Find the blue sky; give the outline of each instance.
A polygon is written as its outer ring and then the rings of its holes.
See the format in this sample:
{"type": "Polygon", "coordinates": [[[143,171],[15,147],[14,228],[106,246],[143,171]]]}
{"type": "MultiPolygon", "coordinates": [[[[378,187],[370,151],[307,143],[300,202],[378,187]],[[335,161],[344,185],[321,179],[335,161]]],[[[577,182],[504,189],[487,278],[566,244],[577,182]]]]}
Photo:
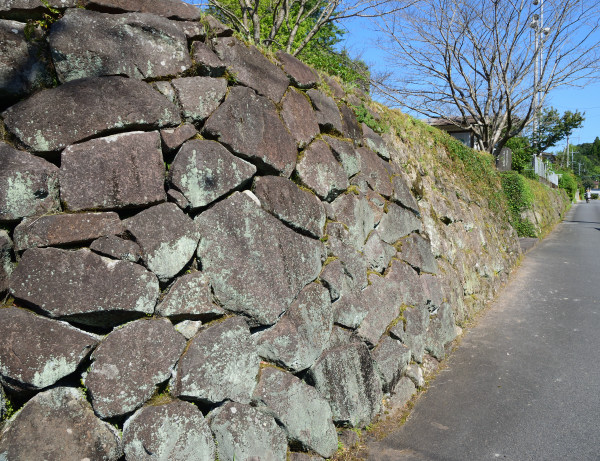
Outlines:
{"type": "MultiPolygon", "coordinates": [[[[561,114],[567,110],[585,112],[585,122],[582,128],[575,130],[570,140],[571,143],[579,144],[589,142],[593,142],[596,137],[600,137],[600,82],[593,85],[589,85],[584,88],[563,87],[554,91],[547,99],[546,104],[556,108],[561,114]]],[[[354,19],[345,22],[342,27],[348,31],[341,45],[346,47],[350,52],[351,56],[359,56],[373,69],[384,70],[386,66],[382,53],[376,46],[377,35],[368,19],[354,19]]],[[[565,149],[566,141],[564,141],[551,150],[565,149]]]]}

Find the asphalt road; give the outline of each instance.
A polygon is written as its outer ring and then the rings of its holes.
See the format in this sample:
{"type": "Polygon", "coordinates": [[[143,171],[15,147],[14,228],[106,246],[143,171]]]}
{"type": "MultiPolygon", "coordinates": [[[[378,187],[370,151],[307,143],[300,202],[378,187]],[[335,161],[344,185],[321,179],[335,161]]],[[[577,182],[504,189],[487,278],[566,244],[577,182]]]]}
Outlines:
{"type": "Polygon", "coordinates": [[[600,460],[600,200],[575,205],[554,232],[527,254],[521,266],[491,308],[485,312],[476,326],[466,332],[460,345],[447,361],[447,366],[433,382],[430,388],[417,402],[406,424],[380,442],[371,442],[368,447],[370,461],[433,460],[438,461],[499,460],[523,461],[530,460],[600,460]]]}

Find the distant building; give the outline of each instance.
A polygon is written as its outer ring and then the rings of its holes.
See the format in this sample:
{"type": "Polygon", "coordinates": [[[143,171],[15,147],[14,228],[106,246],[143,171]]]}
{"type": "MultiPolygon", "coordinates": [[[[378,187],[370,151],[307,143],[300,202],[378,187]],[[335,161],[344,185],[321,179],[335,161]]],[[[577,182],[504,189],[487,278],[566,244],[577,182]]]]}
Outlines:
{"type": "MultiPolygon", "coordinates": [[[[447,132],[453,137],[460,141],[472,149],[475,145],[475,141],[473,133],[468,129],[464,125],[462,117],[451,117],[449,118],[433,118],[425,120],[426,123],[437,128],[447,132]]],[[[468,116],[467,120],[471,120],[472,118],[468,116]]]]}

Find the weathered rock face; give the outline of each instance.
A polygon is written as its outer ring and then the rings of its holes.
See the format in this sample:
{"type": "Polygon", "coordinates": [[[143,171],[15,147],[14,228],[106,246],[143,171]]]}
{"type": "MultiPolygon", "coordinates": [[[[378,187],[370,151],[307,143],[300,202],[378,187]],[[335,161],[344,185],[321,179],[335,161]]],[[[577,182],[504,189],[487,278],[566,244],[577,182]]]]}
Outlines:
{"type": "Polygon", "coordinates": [[[206,319],[226,314],[224,310],[214,303],[213,297],[209,281],[205,274],[201,272],[193,272],[182,276],[176,280],[165,297],[156,308],[156,312],[162,316],[174,318],[201,318],[206,319]]]}
{"type": "Polygon", "coordinates": [[[225,309],[249,315],[253,323],[265,325],[273,324],[281,313],[286,309],[302,288],[317,277],[321,268],[322,244],[294,232],[257,206],[251,199],[242,194],[237,193],[196,218],[201,235],[198,253],[204,272],[210,280],[216,297],[225,309]]]}
{"type": "Polygon", "coordinates": [[[126,414],[136,410],[153,395],[157,385],[169,379],[176,363],[185,346],[185,340],[173,327],[167,319],[141,319],[114,330],[101,342],[92,355],[93,362],[83,381],[90,394],[94,410],[101,418],[109,418],[126,414]]]}
{"type": "Polygon", "coordinates": [[[23,151],[16,150],[4,143],[0,142],[0,198],[0,222],[12,222],[28,216],[35,216],[60,210],[59,193],[58,168],[49,162],[23,151]]]}
{"type": "Polygon", "coordinates": [[[227,88],[227,83],[225,79],[221,78],[218,79],[206,77],[186,77],[175,79],[172,81],[180,106],[181,106],[184,119],[191,122],[202,122],[218,107],[225,96],[227,88]]]}
{"type": "Polygon", "coordinates": [[[226,100],[211,116],[206,122],[203,132],[208,137],[213,137],[226,146],[236,154],[256,164],[260,169],[265,168],[275,171],[282,176],[289,177],[293,170],[296,162],[297,150],[293,139],[282,123],[276,111],[274,104],[267,99],[257,95],[252,89],[241,87],[235,87],[230,91],[226,100]]]}
{"type": "Polygon", "coordinates": [[[238,459],[285,460],[287,453],[287,441],[284,431],[278,426],[273,417],[265,414],[248,405],[233,402],[229,402],[211,413],[210,427],[214,434],[218,448],[218,460],[231,461],[238,459]]]}
{"type": "Polygon", "coordinates": [[[179,363],[176,388],[176,392],[179,397],[212,404],[221,402],[227,399],[242,403],[248,403],[254,389],[259,369],[259,359],[254,346],[247,323],[240,317],[234,317],[211,326],[199,332],[193,339],[179,363]]]}
{"type": "Polygon", "coordinates": [[[290,88],[286,93],[282,101],[282,108],[281,115],[286,126],[294,138],[298,146],[302,148],[309,144],[320,132],[319,126],[311,105],[307,97],[297,90],[290,88]]]}
{"type": "Polygon", "coordinates": [[[293,85],[299,88],[307,89],[315,86],[318,80],[317,74],[309,67],[293,56],[282,51],[277,51],[276,56],[277,58],[282,65],[282,68],[289,77],[293,85]]]}
{"type": "Polygon", "coordinates": [[[179,151],[169,171],[169,179],[173,186],[183,194],[193,209],[203,207],[244,184],[256,173],[256,166],[234,156],[220,144],[214,141],[202,140],[193,140],[185,143],[179,151]]]}
{"type": "Polygon", "coordinates": [[[176,75],[185,71],[191,66],[191,59],[188,51],[186,38],[181,28],[167,19],[150,14],[138,13],[131,13],[119,15],[99,13],[82,9],[69,9],[60,20],[53,24],[49,38],[49,44],[59,80],[65,82],[81,78],[111,75],[125,75],[129,77],[141,79],[157,78],[176,75]]]}
{"type": "Polygon", "coordinates": [[[29,149],[36,152],[45,152],[56,151],[76,142],[113,131],[124,131],[134,129],[153,129],[178,125],[181,121],[176,107],[145,83],[121,77],[101,77],[72,81],[53,89],[42,91],[4,111],[2,116],[9,130],[29,149]],[[56,124],[54,120],[61,120],[62,124],[56,124]]]}
{"type": "Polygon", "coordinates": [[[149,405],[138,410],[125,422],[123,430],[123,442],[125,455],[127,460],[147,460],[151,456],[160,459],[167,459],[175,461],[201,461],[215,458],[215,445],[207,423],[202,414],[196,406],[184,401],[175,400],[171,402],[159,405],[149,405]]]}
{"type": "Polygon", "coordinates": [[[34,306],[51,317],[60,318],[67,318],[83,324],[107,326],[115,324],[119,319],[153,313],[159,289],[156,277],[139,265],[124,261],[116,261],[101,257],[85,249],[73,251],[48,248],[26,250],[11,278],[10,285],[11,292],[16,298],[34,306]]]}
{"type": "Polygon", "coordinates": [[[195,21],[199,19],[200,15],[200,10],[192,5],[176,0],[85,0],[84,4],[87,9],[102,11],[117,12],[135,12],[150,13],[172,19],[186,21],[195,21]]]}
{"type": "Polygon", "coordinates": [[[147,209],[124,221],[124,226],[131,234],[142,250],[142,259],[148,268],[157,276],[159,280],[164,282],[169,280],[182,270],[192,257],[198,244],[199,236],[196,224],[173,203],[164,203],[147,209]]]}
{"type": "Polygon", "coordinates": [[[81,391],[73,388],[57,387],[39,394],[29,401],[17,415],[5,426],[0,434],[0,457],[7,460],[14,459],[103,459],[110,461],[117,461],[123,454],[120,438],[116,429],[111,425],[98,419],[81,391]]]}
{"type": "Polygon", "coordinates": [[[25,388],[42,389],[55,383],[60,379],[74,372],[81,362],[97,344],[99,338],[72,327],[68,323],[48,319],[34,314],[24,309],[16,308],[0,309],[0,335],[3,339],[0,343],[0,374],[3,379],[8,379],[25,388]],[[11,351],[20,351],[17,356],[11,351]]]}
{"type": "Polygon", "coordinates": [[[272,415],[281,423],[289,438],[308,450],[312,450],[324,457],[330,457],[337,449],[337,438],[334,427],[331,421],[331,415],[328,404],[313,387],[309,386],[291,374],[282,371],[275,368],[268,367],[263,369],[254,396],[256,403],[267,413],[272,415]]]}
{"type": "Polygon", "coordinates": [[[9,278],[12,273],[13,269],[12,257],[13,243],[6,231],[0,230],[0,295],[5,293],[8,289],[9,285],[9,278]]]}
{"type": "Polygon", "coordinates": [[[0,101],[0,110],[15,102],[21,97],[51,84],[52,80],[48,67],[49,61],[39,59],[39,56],[43,56],[43,46],[35,40],[27,40],[25,33],[25,23],[9,20],[0,20],[0,41],[3,45],[0,51],[0,101]]]}
{"type": "Polygon", "coordinates": [[[297,165],[296,170],[301,181],[318,195],[322,199],[330,202],[349,186],[347,177],[344,171],[333,155],[328,145],[324,141],[317,140],[310,145],[304,152],[304,154],[297,165]]]}

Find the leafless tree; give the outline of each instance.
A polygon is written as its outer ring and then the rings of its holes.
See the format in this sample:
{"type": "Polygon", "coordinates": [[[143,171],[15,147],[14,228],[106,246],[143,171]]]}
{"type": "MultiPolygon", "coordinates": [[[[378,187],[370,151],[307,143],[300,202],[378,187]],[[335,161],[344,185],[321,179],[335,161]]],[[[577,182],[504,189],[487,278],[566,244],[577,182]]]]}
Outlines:
{"type": "Polygon", "coordinates": [[[378,23],[385,39],[382,46],[387,52],[391,71],[379,89],[392,103],[429,117],[442,118],[468,129],[474,134],[478,148],[492,153],[534,121],[548,94],[559,86],[582,85],[597,76],[599,60],[599,9],[595,0],[420,0],[410,8],[380,19],[378,23]]]}
{"type": "Polygon", "coordinates": [[[249,40],[269,47],[275,43],[282,49],[294,56],[301,52],[322,28],[329,24],[335,23],[351,18],[372,18],[397,12],[416,0],[197,0],[189,2],[199,6],[212,8],[217,11],[240,33],[249,40]]]}

